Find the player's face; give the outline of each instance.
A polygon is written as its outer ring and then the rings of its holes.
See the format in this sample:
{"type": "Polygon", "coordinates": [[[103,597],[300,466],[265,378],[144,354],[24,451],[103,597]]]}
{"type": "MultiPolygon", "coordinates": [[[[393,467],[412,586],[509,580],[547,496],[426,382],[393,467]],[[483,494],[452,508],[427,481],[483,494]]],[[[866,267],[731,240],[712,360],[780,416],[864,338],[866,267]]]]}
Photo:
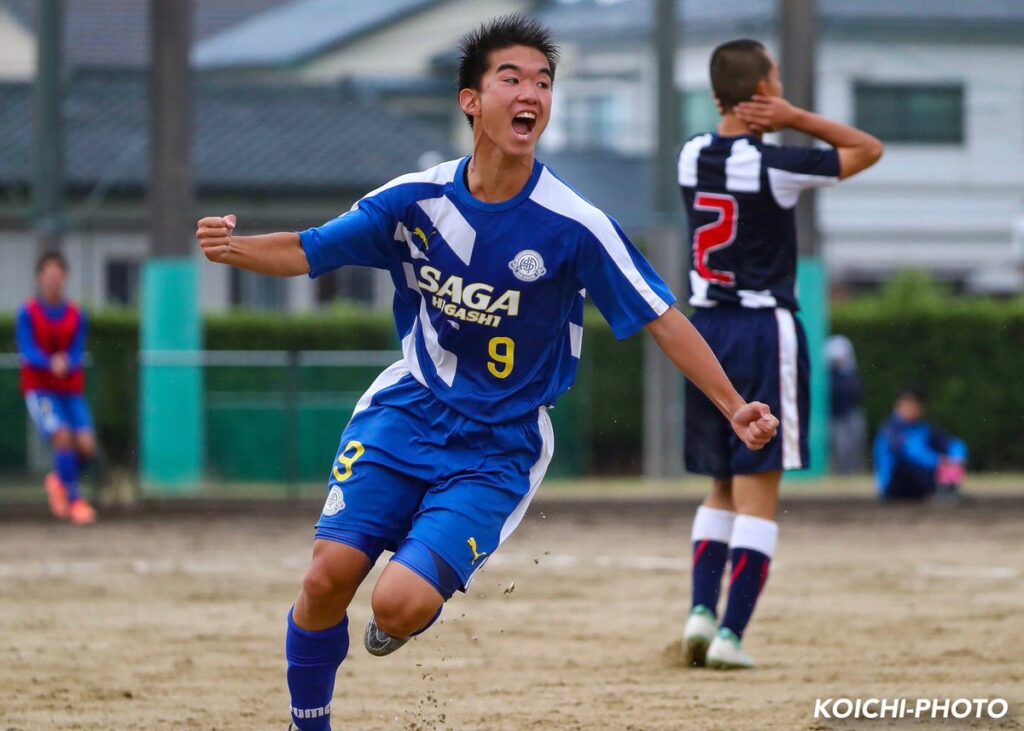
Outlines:
{"type": "Polygon", "coordinates": [[[63,297],[66,281],[66,273],[62,267],[55,262],[51,261],[44,265],[38,276],[38,283],[41,294],[45,300],[55,302],[61,300],[63,297]]]}
{"type": "Polygon", "coordinates": [[[460,100],[465,111],[474,116],[474,127],[479,126],[481,133],[508,156],[532,155],[537,143],[549,120],[552,96],[552,74],[547,58],[538,50],[523,45],[492,51],[488,70],[483,77],[480,90],[463,90],[460,100]]]}
{"type": "Polygon", "coordinates": [[[901,420],[905,422],[915,422],[919,420],[923,417],[923,408],[921,404],[917,399],[909,397],[904,397],[897,400],[895,409],[896,413],[901,420]]]}

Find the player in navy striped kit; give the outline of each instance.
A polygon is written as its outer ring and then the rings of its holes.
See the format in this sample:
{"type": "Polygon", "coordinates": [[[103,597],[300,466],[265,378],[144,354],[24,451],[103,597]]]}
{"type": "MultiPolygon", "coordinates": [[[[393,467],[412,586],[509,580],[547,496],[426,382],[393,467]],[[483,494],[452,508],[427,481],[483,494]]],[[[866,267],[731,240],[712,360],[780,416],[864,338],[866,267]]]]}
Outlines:
{"type": "Polygon", "coordinates": [[[584,298],[589,296],[621,340],[646,328],[673,362],[715,402],[740,439],[751,449],[760,449],[774,436],[778,422],[766,405],[742,400],[697,332],[672,305],[675,298],[613,220],[586,201],[534,157],[535,146],[549,118],[557,52],[546,27],[517,15],[500,18],[465,36],[461,45],[459,102],[473,129],[474,154],[396,179],[367,195],[341,217],[304,232],[235,237],[233,216],[202,218],[197,234],[207,259],[266,274],[315,276],[354,263],[388,270],[395,285],[394,317],[405,356],[381,374],[356,406],[330,471],[327,499],[316,527],[313,558],[288,621],[286,649],[293,724],[303,731],[329,730],[335,673],[349,651],[347,606],[383,550],[395,552],[372,591],[373,616],[364,634],[364,646],[374,655],[387,655],[430,626],[454,591],[465,590],[474,574],[519,525],[554,453],[548,409],[572,385],[579,362],[584,298]]]}
{"type": "Polygon", "coordinates": [[[776,512],[782,471],[808,467],[809,366],[806,339],[798,318],[795,290],[797,248],[794,206],[802,189],[832,185],[873,165],[882,156],[882,144],[870,134],[795,107],[783,98],[778,66],[760,42],[738,39],[715,48],[710,61],[711,86],[722,117],[717,132],[695,136],[685,143],[678,160],[679,182],[688,215],[692,249],[690,279],[692,323],[704,337],[745,399],[767,402],[780,419],[779,437],[757,453],[744,448],[704,395],[687,383],[686,395],[685,454],[687,470],[712,477],[712,490],[693,519],[693,605],[684,632],[688,660],[691,665],[733,669],[754,666],[740,642],[766,578],[777,540],[776,512]],[[826,143],[831,147],[779,146],[763,142],[762,133],[792,128],[826,143]],[[720,623],[717,604],[727,561],[730,565],[728,599],[720,623]]]}

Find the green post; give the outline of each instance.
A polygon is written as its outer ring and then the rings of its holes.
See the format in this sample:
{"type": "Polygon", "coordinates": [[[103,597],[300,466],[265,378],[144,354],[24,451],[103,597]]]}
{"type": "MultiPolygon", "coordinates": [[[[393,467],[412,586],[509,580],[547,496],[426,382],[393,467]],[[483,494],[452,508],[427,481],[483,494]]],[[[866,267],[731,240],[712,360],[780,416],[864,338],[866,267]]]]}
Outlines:
{"type": "Polygon", "coordinates": [[[157,258],[145,262],[143,273],[140,372],[140,433],[142,482],[147,492],[164,495],[198,492],[203,471],[205,433],[203,413],[203,374],[198,355],[202,348],[202,334],[199,310],[197,266],[190,258],[157,258]]]}
{"type": "Polygon", "coordinates": [[[828,473],[828,405],[829,393],[827,364],[825,358],[825,342],[829,332],[828,293],[828,283],[826,266],[820,257],[803,256],[799,258],[797,282],[798,297],[801,307],[799,315],[806,331],[811,365],[810,395],[811,399],[810,432],[809,436],[811,466],[809,470],[790,473],[790,477],[801,478],[820,478],[828,473]]]}

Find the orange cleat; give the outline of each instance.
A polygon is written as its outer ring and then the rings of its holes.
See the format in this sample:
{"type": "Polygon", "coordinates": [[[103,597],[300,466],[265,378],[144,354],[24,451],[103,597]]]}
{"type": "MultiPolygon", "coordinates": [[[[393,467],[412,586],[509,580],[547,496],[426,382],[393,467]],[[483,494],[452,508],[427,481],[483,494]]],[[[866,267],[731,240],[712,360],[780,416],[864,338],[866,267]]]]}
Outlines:
{"type": "Polygon", "coordinates": [[[97,518],[94,508],[84,499],[78,499],[71,503],[70,508],[70,519],[73,524],[80,525],[86,525],[95,523],[97,518]]]}
{"type": "Polygon", "coordinates": [[[44,487],[47,494],[49,506],[52,514],[57,518],[62,520],[68,518],[70,514],[70,509],[66,490],[62,482],[56,472],[51,471],[46,476],[44,480],[44,487]]]}

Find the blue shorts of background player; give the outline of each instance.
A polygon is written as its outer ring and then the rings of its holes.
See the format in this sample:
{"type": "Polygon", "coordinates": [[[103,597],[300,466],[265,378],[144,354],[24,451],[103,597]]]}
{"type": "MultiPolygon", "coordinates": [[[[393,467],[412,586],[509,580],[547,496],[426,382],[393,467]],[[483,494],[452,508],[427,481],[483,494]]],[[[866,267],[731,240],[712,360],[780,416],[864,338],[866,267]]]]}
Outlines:
{"type": "Polygon", "coordinates": [[[74,524],[87,525],[96,521],[96,512],[80,492],[80,473],[91,460],[95,451],[95,443],[93,419],[85,397],[80,394],[61,394],[44,390],[30,390],[25,393],[26,408],[39,434],[52,449],[54,468],[45,478],[44,485],[51,511],[58,519],[68,519],[74,524]]]}
{"type": "Polygon", "coordinates": [[[29,391],[25,396],[26,405],[30,416],[38,432],[46,442],[50,443],[58,432],[63,429],[73,433],[92,432],[94,427],[91,412],[84,396],[76,394],[65,395],[46,391],[29,391]]]}
{"type": "Polygon", "coordinates": [[[316,538],[346,544],[364,553],[374,563],[384,550],[395,551],[393,559],[430,583],[445,600],[468,586],[473,575],[517,527],[543,477],[554,449],[551,425],[545,409],[522,421],[494,425],[472,420],[448,408],[410,375],[403,364],[396,364],[383,372],[363,397],[344,433],[330,474],[328,497],[316,528],[316,538]]]}

